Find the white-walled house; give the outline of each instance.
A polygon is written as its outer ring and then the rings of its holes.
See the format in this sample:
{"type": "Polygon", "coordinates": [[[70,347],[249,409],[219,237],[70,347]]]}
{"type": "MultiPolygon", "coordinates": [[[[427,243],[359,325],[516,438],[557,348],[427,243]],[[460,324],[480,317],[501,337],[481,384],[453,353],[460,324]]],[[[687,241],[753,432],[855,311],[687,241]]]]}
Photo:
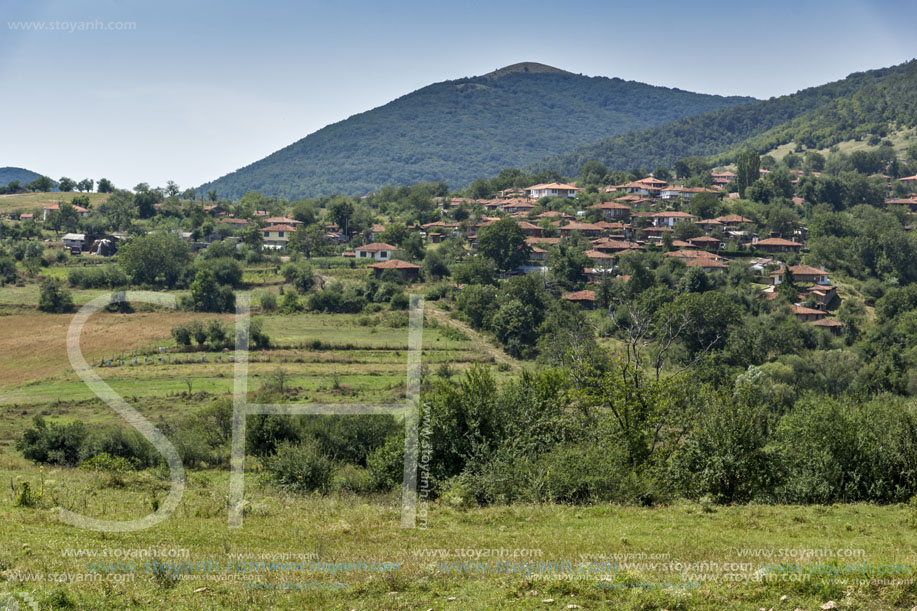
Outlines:
{"type": "Polygon", "coordinates": [[[366,259],[371,258],[377,261],[388,261],[397,247],[386,243],[372,243],[355,248],[355,258],[360,259],[366,259]]]}
{"type": "Polygon", "coordinates": [[[262,229],[264,244],[265,247],[277,250],[284,250],[292,235],[297,230],[292,225],[282,224],[277,224],[268,226],[262,229]]]}
{"type": "Polygon", "coordinates": [[[526,196],[532,199],[539,199],[543,197],[564,197],[573,198],[581,189],[569,184],[552,183],[534,185],[525,189],[526,196]]]}

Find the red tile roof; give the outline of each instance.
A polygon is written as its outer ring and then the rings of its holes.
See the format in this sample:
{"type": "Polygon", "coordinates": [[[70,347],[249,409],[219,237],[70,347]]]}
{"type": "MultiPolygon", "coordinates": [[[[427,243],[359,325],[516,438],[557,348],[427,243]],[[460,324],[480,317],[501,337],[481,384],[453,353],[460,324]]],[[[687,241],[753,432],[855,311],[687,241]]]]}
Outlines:
{"type": "Polygon", "coordinates": [[[391,259],[387,261],[378,263],[368,266],[369,267],[375,269],[420,269],[420,266],[396,259],[391,259]]]}
{"type": "Polygon", "coordinates": [[[595,301],[595,291],[591,290],[582,290],[584,291],[572,292],[564,295],[563,298],[572,301],[595,301]]]}
{"type": "Polygon", "coordinates": [[[383,243],[371,243],[366,245],[354,248],[355,251],[375,252],[384,251],[392,251],[397,250],[397,247],[389,244],[383,243]]]}

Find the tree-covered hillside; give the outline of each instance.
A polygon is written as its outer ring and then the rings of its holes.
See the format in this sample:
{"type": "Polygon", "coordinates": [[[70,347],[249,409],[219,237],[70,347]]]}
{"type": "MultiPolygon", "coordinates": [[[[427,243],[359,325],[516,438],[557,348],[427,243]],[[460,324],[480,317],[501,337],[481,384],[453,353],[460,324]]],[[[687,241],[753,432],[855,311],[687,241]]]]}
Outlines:
{"type": "Polygon", "coordinates": [[[437,83],[404,96],[385,105],[328,126],[263,159],[199,188],[201,195],[213,189],[222,197],[237,198],[249,191],[292,198],[334,193],[364,194],[386,184],[397,185],[440,179],[457,188],[480,176],[495,174],[502,168],[524,166],[544,157],[604,136],[638,130],[684,117],[747,103],[752,98],[711,96],[604,77],[587,77],[532,63],[511,66],[487,75],[437,83]]]}
{"type": "Polygon", "coordinates": [[[41,175],[35,172],[23,168],[13,167],[0,167],[0,186],[6,186],[12,181],[18,181],[22,185],[28,184],[41,177],[41,175]]]}
{"type": "Polygon", "coordinates": [[[893,67],[853,74],[842,80],[789,95],[682,119],[641,131],[619,135],[576,147],[570,151],[534,164],[535,169],[553,169],[569,175],[577,175],[584,161],[595,160],[615,169],[652,168],[660,165],[672,166],[676,160],[690,156],[717,156],[729,161],[740,149],[748,147],[764,152],[791,141],[808,148],[825,148],[842,141],[877,136],[882,137],[895,128],[908,128],[917,125],[917,60],[893,67]]]}

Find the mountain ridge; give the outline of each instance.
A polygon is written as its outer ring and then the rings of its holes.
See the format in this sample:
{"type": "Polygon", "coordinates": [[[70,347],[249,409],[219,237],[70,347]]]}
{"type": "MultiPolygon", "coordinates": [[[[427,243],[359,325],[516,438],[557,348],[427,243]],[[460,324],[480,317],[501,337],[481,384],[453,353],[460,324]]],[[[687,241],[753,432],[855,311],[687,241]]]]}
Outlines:
{"type": "Polygon", "coordinates": [[[322,128],[257,161],[198,187],[200,194],[214,189],[220,197],[238,198],[249,190],[289,198],[341,193],[366,194],[386,184],[400,185],[441,179],[454,188],[464,186],[476,178],[493,174],[506,167],[520,167],[610,133],[617,134],[657,125],[679,118],[750,102],[754,98],[713,96],[612,78],[582,76],[536,62],[520,62],[486,74],[434,83],[399,97],[386,104],[322,128]]]}
{"type": "Polygon", "coordinates": [[[893,66],[852,73],[843,79],[803,89],[794,93],[677,120],[670,123],[577,145],[565,153],[547,157],[527,167],[532,171],[551,170],[574,176],[585,161],[599,161],[611,169],[629,170],[635,168],[651,169],[659,165],[671,167],[678,159],[691,156],[710,157],[713,163],[730,162],[741,149],[750,148],[762,153],[792,141],[809,150],[829,147],[842,141],[860,139],[874,135],[881,137],[898,126],[913,127],[917,124],[917,59],[893,66]]]}

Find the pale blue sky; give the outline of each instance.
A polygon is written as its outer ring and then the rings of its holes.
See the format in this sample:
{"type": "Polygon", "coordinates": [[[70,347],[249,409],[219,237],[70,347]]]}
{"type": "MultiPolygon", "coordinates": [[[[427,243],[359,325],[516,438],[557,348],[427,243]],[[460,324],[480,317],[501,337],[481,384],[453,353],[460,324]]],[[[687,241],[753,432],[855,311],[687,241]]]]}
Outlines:
{"type": "Polygon", "coordinates": [[[582,74],[611,76],[708,93],[775,96],[842,78],[852,72],[901,63],[917,56],[917,2],[910,0],[857,1],[853,0],[772,0],[768,2],[603,1],[533,2],[475,1],[461,3],[352,1],[318,2],[159,1],[111,0],[83,1],[0,0],[0,96],[5,126],[0,142],[0,164],[25,167],[57,177],[110,177],[118,186],[131,187],[142,180],[160,186],[170,179],[192,187],[246,165],[326,125],[377,106],[432,82],[481,74],[519,61],[537,61],[582,74]],[[21,22],[43,22],[44,31],[24,30],[21,22]],[[110,30],[88,29],[82,22],[98,22],[110,30]]]}

